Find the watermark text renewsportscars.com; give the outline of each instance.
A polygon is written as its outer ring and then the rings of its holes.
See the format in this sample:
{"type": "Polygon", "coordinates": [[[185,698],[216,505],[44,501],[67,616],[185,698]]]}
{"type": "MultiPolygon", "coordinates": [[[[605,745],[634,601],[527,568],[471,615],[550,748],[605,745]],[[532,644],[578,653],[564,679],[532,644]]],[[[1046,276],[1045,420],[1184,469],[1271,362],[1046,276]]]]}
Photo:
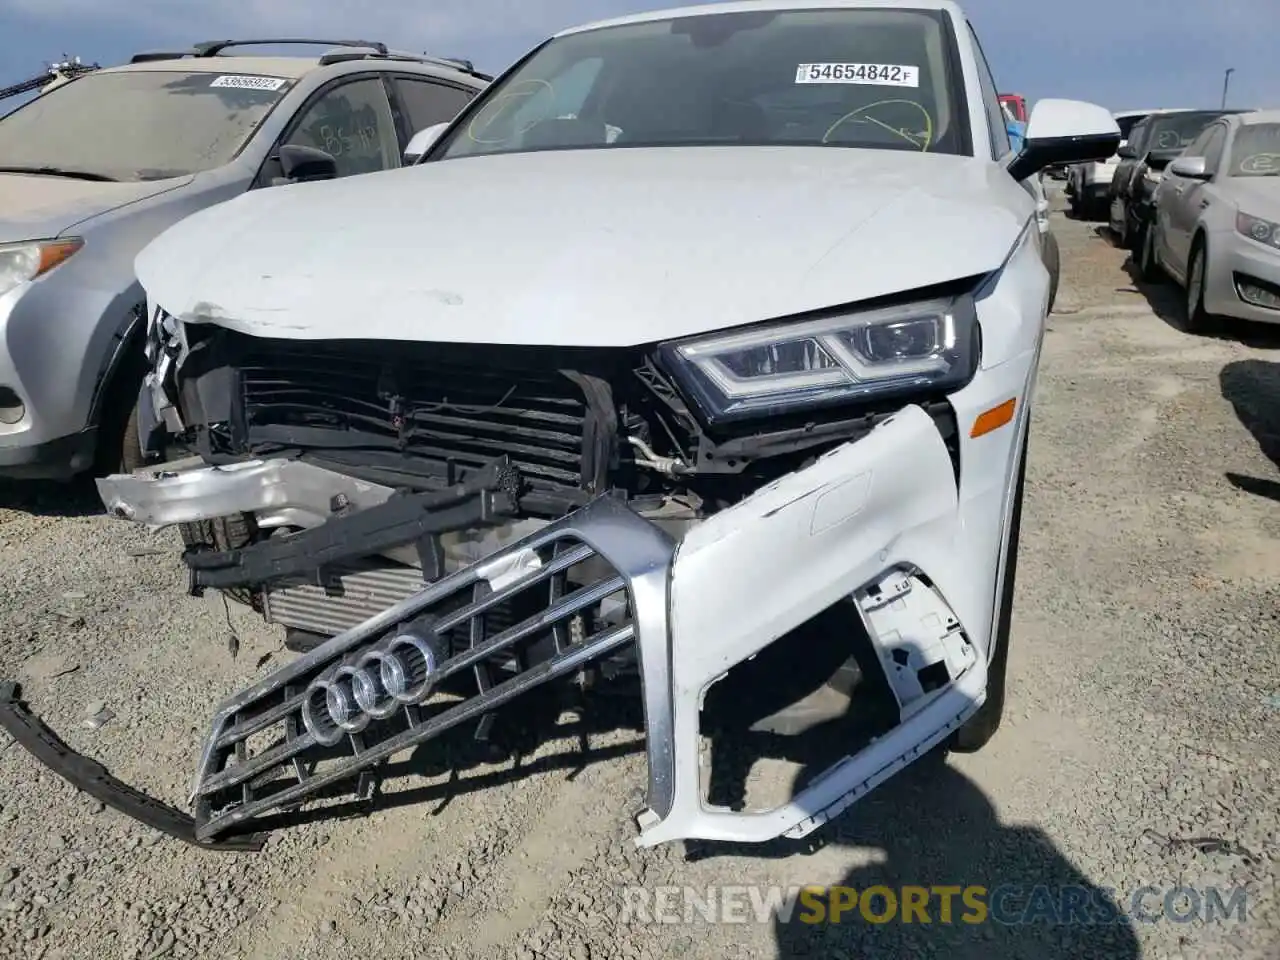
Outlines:
{"type": "Polygon", "coordinates": [[[956,885],[847,887],[734,885],[703,888],[674,886],[622,888],[622,922],[673,924],[716,923],[831,923],[906,924],[1099,925],[1129,923],[1199,924],[1248,921],[1248,893],[1245,887],[1144,886],[1129,890],[1078,885],[956,885]]]}

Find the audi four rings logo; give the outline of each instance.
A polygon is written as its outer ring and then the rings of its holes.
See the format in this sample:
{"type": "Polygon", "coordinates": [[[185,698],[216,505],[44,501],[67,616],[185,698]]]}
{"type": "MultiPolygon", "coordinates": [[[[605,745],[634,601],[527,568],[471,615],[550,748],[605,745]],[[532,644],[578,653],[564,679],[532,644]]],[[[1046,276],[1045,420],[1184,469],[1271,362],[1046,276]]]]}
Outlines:
{"type": "Polygon", "coordinates": [[[311,686],[304,701],[302,714],[305,728],[318,743],[325,746],[334,746],[346,735],[361,732],[373,719],[386,719],[405,706],[420,703],[428,697],[437,678],[440,659],[431,641],[413,633],[405,632],[363,655],[357,662],[340,666],[329,675],[316,680],[311,686]]]}

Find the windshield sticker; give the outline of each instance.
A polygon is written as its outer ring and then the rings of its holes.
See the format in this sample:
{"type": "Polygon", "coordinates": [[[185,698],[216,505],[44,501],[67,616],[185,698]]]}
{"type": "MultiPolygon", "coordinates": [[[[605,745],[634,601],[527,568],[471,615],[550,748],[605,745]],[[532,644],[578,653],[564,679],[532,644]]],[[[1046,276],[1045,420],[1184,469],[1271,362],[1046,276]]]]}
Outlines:
{"type": "Polygon", "coordinates": [[[278,90],[288,82],[284,79],[262,76],[240,75],[219,75],[211,82],[210,87],[249,89],[272,91],[278,90]]]}
{"type": "Polygon", "coordinates": [[[919,86],[919,68],[915,66],[867,63],[809,63],[797,65],[795,83],[800,84],[851,84],[906,87],[915,88],[919,86]]]}

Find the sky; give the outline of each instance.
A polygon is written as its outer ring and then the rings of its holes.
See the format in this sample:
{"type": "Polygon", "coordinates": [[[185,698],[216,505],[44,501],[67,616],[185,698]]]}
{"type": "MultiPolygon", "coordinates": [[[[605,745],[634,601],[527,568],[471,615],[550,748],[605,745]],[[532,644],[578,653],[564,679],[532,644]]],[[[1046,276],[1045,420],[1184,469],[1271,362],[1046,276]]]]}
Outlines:
{"type": "MultiPolygon", "coordinates": [[[[540,40],[564,27],[626,13],[675,5],[678,0],[245,0],[0,0],[0,87],[27,79],[66,55],[108,66],[143,50],[182,48],[204,39],[298,35],[385,41],[392,48],[470,58],[482,71],[497,73],[540,40]]],[[[982,43],[1002,92],[1023,93],[1029,102],[1048,96],[1093,101],[1114,110],[1165,107],[1216,107],[1221,101],[1224,71],[1233,66],[1228,105],[1239,107],[1280,107],[1280,67],[1275,56],[1275,27],[1280,24],[1278,0],[1072,0],[1052,4],[1039,0],[961,0],[982,43]]],[[[0,105],[1,114],[17,101],[0,105]]]]}

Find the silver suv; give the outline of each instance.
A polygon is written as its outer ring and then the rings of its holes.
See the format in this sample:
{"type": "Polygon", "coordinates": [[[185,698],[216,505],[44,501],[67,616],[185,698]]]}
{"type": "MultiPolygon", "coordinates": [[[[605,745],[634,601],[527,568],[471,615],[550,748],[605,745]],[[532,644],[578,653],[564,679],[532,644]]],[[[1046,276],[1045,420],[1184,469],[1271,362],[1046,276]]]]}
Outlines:
{"type": "Polygon", "coordinates": [[[133,469],[143,461],[139,424],[154,421],[137,403],[144,374],[145,295],[134,277],[134,257],[155,235],[196,211],[256,188],[386,170],[412,160],[414,134],[451,118],[492,80],[464,61],[392,52],[384,44],[361,41],[266,40],[209,42],[183,52],[138,54],[126,65],[83,73],[0,118],[0,477],[67,479],[82,473],[133,469]],[[331,48],[321,56],[223,56],[231,47],[301,44],[331,48]]]}

